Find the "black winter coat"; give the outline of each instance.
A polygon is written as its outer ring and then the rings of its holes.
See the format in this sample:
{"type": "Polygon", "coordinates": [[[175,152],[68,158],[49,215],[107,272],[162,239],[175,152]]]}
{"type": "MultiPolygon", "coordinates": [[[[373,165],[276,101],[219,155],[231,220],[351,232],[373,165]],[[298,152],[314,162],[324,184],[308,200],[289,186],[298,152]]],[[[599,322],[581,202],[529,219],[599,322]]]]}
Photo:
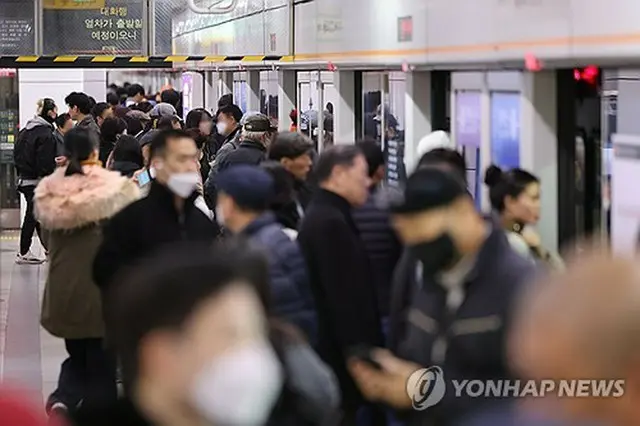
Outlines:
{"type": "Polygon", "coordinates": [[[104,238],[94,261],[93,270],[94,279],[98,286],[105,290],[117,274],[162,246],[180,241],[196,241],[213,242],[220,232],[219,227],[195,206],[194,202],[199,194],[195,193],[185,201],[184,212],[180,215],[174,205],[174,196],[169,189],[153,180],[148,196],[133,203],[114,216],[104,229],[104,238]]]}
{"type": "Polygon", "coordinates": [[[49,175],[55,170],[55,159],[57,152],[57,142],[53,133],[53,126],[41,117],[38,116],[28,121],[24,128],[21,131],[14,146],[14,162],[17,172],[18,177],[24,180],[36,180],[49,175]]]}
{"type": "Polygon", "coordinates": [[[231,152],[224,158],[220,160],[218,171],[219,173],[232,166],[241,164],[246,165],[258,165],[266,159],[267,150],[264,144],[256,141],[244,139],[239,145],[237,149],[231,152]]]}
{"type": "Polygon", "coordinates": [[[351,207],[347,200],[334,193],[320,189],[315,195],[302,222],[298,240],[306,260],[318,312],[319,330],[318,353],[333,369],[339,381],[343,397],[343,406],[348,409],[356,408],[362,401],[361,396],[346,367],[345,360],[351,347],[361,344],[381,346],[383,341],[377,304],[377,299],[368,257],[351,214],[351,207]]]}
{"type": "Polygon", "coordinates": [[[382,317],[388,316],[390,309],[390,296],[394,270],[402,252],[402,246],[391,226],[389,212],[378,207],[375,203],[375,191],[372,191],[365,205],[353,210],[353,216],[371,263],[374,281],[376,286],[380,313],[382,317]]]}

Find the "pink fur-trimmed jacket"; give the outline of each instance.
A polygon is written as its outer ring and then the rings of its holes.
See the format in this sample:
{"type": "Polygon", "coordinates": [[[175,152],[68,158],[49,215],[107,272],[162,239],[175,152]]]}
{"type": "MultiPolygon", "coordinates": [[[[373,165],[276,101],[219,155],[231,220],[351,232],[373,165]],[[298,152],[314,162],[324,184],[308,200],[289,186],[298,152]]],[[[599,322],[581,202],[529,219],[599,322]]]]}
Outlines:
{"type": "Polygon", "coordinates": [[[100,292],[92,278],[92,263],[102,240],[102,223],[140,197],[139,190],[134,182],[116,172],[107,170],[97,165],[83,166],[84,174],[65,176],[65,168],[59,168],[52,174],[41,181],[35,189],[34,204],[36,217],[49,234],[49,268],[41,312],[41,322],[44,328],[55,336],[68,339],[97,338],[105,336],[100,292]]]}

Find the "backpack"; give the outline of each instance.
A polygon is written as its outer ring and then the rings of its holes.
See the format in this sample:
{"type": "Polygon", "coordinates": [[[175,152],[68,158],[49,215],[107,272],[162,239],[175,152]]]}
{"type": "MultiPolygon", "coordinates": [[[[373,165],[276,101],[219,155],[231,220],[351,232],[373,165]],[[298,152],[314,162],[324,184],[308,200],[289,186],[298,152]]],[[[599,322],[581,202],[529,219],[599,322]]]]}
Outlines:
{"type": "Polygon", "coordinates": [[[34,152],[29,152],[29,146],[28,141],[26,137],[26,129],[24,128],[19,131],[17,139],[14,145],[13,158],[15,168],[19,177],[23,173],[31,168],[30,164],[29,159],[33,157],[34,152]]]}

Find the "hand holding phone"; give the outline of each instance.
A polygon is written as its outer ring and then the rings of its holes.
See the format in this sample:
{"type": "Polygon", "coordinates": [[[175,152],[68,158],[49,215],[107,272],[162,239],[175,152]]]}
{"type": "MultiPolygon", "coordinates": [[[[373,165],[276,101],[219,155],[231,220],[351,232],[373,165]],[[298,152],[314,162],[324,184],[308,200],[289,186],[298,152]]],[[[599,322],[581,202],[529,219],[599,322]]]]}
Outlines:
{"type": "Polygon", "coordinates": [[[148,184],[151,180],[151,178],[149,174],[149,171],[145,169],[136,175],[134,177],[135,181],[137,182],[140,187],[142,187],[148,184]]]}
{"type": "Polygon", "coordinates": [[[384,370],[380,363],[376,361],[373,355],[375,348],[372,346],[361,344],[350,347],[347,350],[347,359],[354,358],[367,364],[373,368],[377,370],[384,370]]]}

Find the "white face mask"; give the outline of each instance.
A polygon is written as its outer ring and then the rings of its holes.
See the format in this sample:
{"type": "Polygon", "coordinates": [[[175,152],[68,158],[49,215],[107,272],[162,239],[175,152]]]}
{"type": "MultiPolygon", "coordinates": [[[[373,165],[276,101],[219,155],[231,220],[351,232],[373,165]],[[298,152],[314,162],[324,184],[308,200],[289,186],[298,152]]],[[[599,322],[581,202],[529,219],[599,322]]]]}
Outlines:
{"type": "Polygon", "coordinates": [[[167,184],[168,188],[176,195],[182,198],[188,198],[195,191],[197,186],[200,181],[200,175],[196,172],[187,172],[183,173],[179,173],[173,174],[169,177],[167,184]]]}
{"type": "Polygon", "coordinates": [[[283,383],[283,374],[279,360],[273,349],[267,341],[262,341],[230,352],[217,359],[197,375],[191,390],[192,401],[201,415],[214,424],[233,426],[255,426],[265,424],[279,396],[283,383]]]}
{"type": "Polygon", "coordinates": [[[215,214],[216,222],[219,224],[217,225],[223,226],[225,225],[224,214],[221,207],[220,206],[216,206],[215,210],[215,214]]]}
{"type": "Polygon", "coordinates": [[[227,136],[226,135],[227,126],[225,122],[220,122],[220,121],[216,123],[216,127],[218,134],[227,136]]]}

